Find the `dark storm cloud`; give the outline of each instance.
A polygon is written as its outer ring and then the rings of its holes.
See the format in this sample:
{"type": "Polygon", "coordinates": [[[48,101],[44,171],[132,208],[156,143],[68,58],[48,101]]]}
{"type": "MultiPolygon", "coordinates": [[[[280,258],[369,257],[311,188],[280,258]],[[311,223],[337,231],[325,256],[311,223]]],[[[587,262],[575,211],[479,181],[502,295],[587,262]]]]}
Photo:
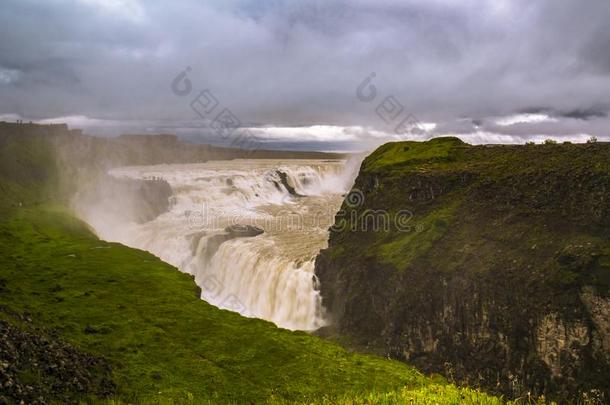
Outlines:
{"type": "Polygon", "coordinates": [[[206,1],[188,0],[169,2],[158,0],[4,0],[0,13],[0,113],[37,118],[81,116],[123,123],[112,128],[156,129],[169,119],[179,130],[180,122],[196,119],[187,98],[179,98],[170,91],[171,80],[189,65],[192,69],[189,75],[195,91],[207,88],[245,124],[254,122],[280,126],[316,125],[359,126],[393,133],[393,126],[381,121],[375,110],[378,102],[391,95],[421,121],[438,124],[430,134],[492,133],[526,139],[529,135],[593,133],[601,137],[608,134],[610,95],[610,35],[606,25],[610,17],[610,1],[544,0],[534,2],[522,0],[362,0],[346,1],[250,0],[206,1]],[[372,72],[376,72],[374,83],[379,97],[370,104],[356,99],[356,87],[372,72]],[[498,118],[518,114],[545,114],[550,120],[497,125],[498,118]]]}
{"type": "Polygon", "coordinates": [[[589,108],[582,108],[569,111],[565,111],[559,114],[563,117],[582,120],[586,120],[585,121],[597,118],[603,118],[607,117],[609,108],[597,107],[591,107],[589,108]]]}

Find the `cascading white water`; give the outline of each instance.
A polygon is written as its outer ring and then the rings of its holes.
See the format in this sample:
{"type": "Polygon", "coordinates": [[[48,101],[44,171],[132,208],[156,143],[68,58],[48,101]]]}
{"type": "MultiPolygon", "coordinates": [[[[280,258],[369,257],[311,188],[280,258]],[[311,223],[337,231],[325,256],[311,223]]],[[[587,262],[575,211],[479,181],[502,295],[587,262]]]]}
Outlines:
{"type": "Polygon", "coordinates": [[[202,298],[214,305],[249,316],[269,320],[287,329],[314,330],[324,325],[324,315],[313,269],[315,256],[325,246],[329,228],[341,203],[342,196],[350,187],[353,180],[353,170],[347,169],[344,161],[294,160],[233,160],[197,164],[130,167],[112,170],[112,176],[141,179],[162,178],[170,184],[174,193],[172,210],[145,224],[118,224],[94,207],[79,210],[84,219],[92,225],[100,237],[152,252],[164,260],[193,275],[202,292],[202,298]],[[258,236],[229,235],[226,228],[232,225],[250,225],[265,231],[258,236]]]}

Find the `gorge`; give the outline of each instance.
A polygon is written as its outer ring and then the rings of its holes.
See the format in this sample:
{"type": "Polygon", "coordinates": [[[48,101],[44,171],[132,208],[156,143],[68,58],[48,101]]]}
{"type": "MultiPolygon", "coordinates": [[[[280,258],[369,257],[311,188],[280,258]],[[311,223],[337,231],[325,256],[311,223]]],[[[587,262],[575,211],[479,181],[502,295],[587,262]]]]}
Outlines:
{"type": "Polygon", "coordinates": [[[461,383],[477,386],[512,397],[527,395],[567,398],[607,396],[609,343],[607,262],[608,176],[605,145],[574,145],[473,147],[453,138],[441,138],[424,143],[403,142],[385,145],[365,159],[356,178],[357,163],[338,160],[235,160],[186,165],[138,166],[110,170],[116,181],[164,181],[173,190],[169,210],[149,222],[126,224],[113,218],[106,204],[88,205],[79,211],[101,237],[151,252],[194,277],[203,299],[219,307],[272,322],[281,327],[350,337],[355,347],[403,360],[429,372],[438,372],[461,383]],[[401,211],[411,214],[399,229],[401,211]],[[247,227],[244,234],[234,234],[233,226],[247,227]],[[519,164],[529,159],[537,164],[519,164]]]}
{"type": "Polygon", "coordinates": [[[474,385],[515,398],[526,395],[566,398],[608,396],[605,378],[609,369],[607,262],[608,176],[605,145],[574,145],[473,147],[453,138],[441,138],[424,143],[404,142],[384,145],[364,161],[356,174],[359,161],[323,160],[231,160],[200,164],[122,167],[109,172],[118,181],[165,181],[172,190],[168,211],[148,222],[129,224],[108,214],[113,212],[104,199],[77,210],[102,238],[147,250],[192,276],[201,289],[201,298],[219,307],[272,322],[281,327],[350,337],[356,347],[408,362],[428,372],[438,372],[463,384],[474,385]],[[253,235],[234,235],[231,226],[248,226],[253,235]],[[401,211],[411,213],[405,226],[399,229],[401,211]]]}
{"type": "MultiPolygon", "coordinates": [[[[203,398],[268,398],[269,392],[241,385],[241,371],[256,379],[262,364],[274,364],[290,382],[281,387],[282,398],[294,398],[292,389],[318,399],[319,391],[307,394],[310,384],[320,384],[320,371],[332,377],[322,391],[350,397],[353,385],[390,390],[396,398],[428,398],[432,395],[483,395],[442,382],[438,374],[455,383],[510,398],[543,397],[563,402],[603,403],[608,396],[608,226],[609,154],[608,144],[499,146],[472,146],[453,138],[384,144],[364,160],[326,156],[262,156],[256,159],[239,159],[239,151],[226,151],[232,159],[193,158],[191,163],[176,163],[192,153],[182,144],[166,157],[152,153],[165,138],[136,141],[91,139],[61,127],[0,125],[3,220],[0,224],[0,241],[4,266],[1,288],[4,337],[27,336],[32,345],[48,345],[58,335],[77,346],[54,354],[75,353],[74,371],[98,395],[124,395],[121,390],[153,386],[173,400],[183,401],[184,391],[170,391],[176,383],[203,398]],[[99,377],[85,374],[80,361],[94,358],[106,365],[99,377]],[[360,357],[314,335],[340,342],[352,351],[371,353],[380,357],[360,357]],[[90,230],[70,216],[74,213],[86,221],[90,230]],[[432,378],[414,372],[407,364],[416,366],[432,378]],[[380,366],[384,371],[375,379],[370,372],[380,366]],[[218,360],[201,364],[201,354],[218,360]],[[421,393],[417,387],[447,390],[421,393]],[[212,375],[209,385],[200,384],[212,375]]],[[[257,382],[267,387],[282,378],[261,378],[257,382]]],[[[32,355],[1,341],[20,356],[32,355]]],[[[153,393],[131,394],[149,399],[153,393]]]]}
{"type": "Polygon", "coordinates": [[[329,228],[341,203],[342,196],[352,185],[355,165],[344,160],[239,160],[217,161],[200,164],[145,166],[117,168],[110,171],[115,183],[140,180],[143,185],[161,181],[173,190],[171,196],[162,190],[155,194],[136,197],[99,183],[76,194],[74,204],[76,213],[93,227],[100,238],[148,251],[194,277],[201,290],[201,298],[221,308],[233,310],[241,314],[271,321],[281,327],[299,330],[316,330],[325,324],[316,277],[313,270],[315,257],[327,241],[329,228]],[[150,200],[172,201],[163,214],[142,223],[126,221],[123,215],[131,206],[137,220],[150,200]],[[235,226],[250,226],[254,233],[237,234],[229,231],[235,226]]]}

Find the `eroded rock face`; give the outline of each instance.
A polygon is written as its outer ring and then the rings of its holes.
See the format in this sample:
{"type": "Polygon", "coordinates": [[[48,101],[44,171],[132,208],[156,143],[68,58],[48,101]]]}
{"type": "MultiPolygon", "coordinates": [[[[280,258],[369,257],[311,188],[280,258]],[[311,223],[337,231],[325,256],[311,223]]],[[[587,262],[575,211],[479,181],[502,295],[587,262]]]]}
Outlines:
{"type": "Polygon", "coordinates": [[[597,295],[594,288],[588,286],[583,288],[581,295],[581,300],[587,307],[591,320],[594,325],[594,330],[591,337],[593,346],[596,352],[601,353],[604,357],[605,362],[610,363],[610,298],[597,295]]]}
{"type": "Polygon", "coordinates": [[[583,361],[580,355],[590,342],[589,336],[591,331],[582,320],[576,320],[572,322],[565,322],[559,313],[548,313],[543,319],[539,321],[536,330],[536,350],[538,355],[546,365],[554,378],[558,378],[562,377],[562,371],[571,364],[577,364],[583,361]]]}
{"type": "Polygon", "coordinates": [[[283,171],[279,170],[275,170],[275,171],[268,173],[265,180],[272,182],[278,191],[283,192],[281,191],[286,190],[291,196],[296,197],[302,197],[304,196],[298,193],[290,182],[288,175],[283,171]]]}
{"type": "Polygon", "coordinates": [[[190,235],[191,249],[192,255],[200,257],[208,265],[222,243],[237,238],[243,238],[254,237],[264,233],[264,230],[255,226],[240,224],[234,224],[225,228],[223,232],[208,235],[206,231],[196,232],[190,235]]]}
{"type": "Polygon", "coordinates": [[[328,248],[317,257],[316,268],[325,307],[332,316],[337,333],[350,335],[355,343],[417,366],[427,372],[440,372],[451,379],[517,398],[530,393],[565,400],[581,398],[583,394],[605,401],[610,397],[609,305],[610,241],[607,224],[610,205],[610,145],[539,147],[472,147],[454,142],[448,146],[438,142],[418,144],[407,142],[381,148],[365,161],[354,187],[365,197],[361,205],[343,204],[344,213],[335,221],[364,217],[366,212],[386,210],[393,226],[383,232],[364,226],[332,228],[328,248]],[[393,215],[403,209],[412,214],[408,227],[396,228],[393,215]],[[422,154],[401,160],[401,146],[423,149],[422,154]]]}

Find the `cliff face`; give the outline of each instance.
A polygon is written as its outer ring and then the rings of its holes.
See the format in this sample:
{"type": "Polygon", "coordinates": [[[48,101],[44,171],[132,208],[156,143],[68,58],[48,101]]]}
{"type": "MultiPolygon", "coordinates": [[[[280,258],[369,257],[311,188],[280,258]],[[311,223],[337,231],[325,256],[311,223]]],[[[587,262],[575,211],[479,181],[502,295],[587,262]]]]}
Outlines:
{"type": "Polygon", "coordinates": [[[339,334],[348,335],[355,344],[404,360],[429,372],[440,372],[453,379],[517,397],[531,393],[569,400],[585,395],[609,399],[610,346],[610,144],[473,147],[453,138],[441,138],[423,143],[403,142],[384,145],[365,160],[353,190],[347,197],[331,231],[328,249],[321,252],[315,264],[324,302],[339,334]]]}

